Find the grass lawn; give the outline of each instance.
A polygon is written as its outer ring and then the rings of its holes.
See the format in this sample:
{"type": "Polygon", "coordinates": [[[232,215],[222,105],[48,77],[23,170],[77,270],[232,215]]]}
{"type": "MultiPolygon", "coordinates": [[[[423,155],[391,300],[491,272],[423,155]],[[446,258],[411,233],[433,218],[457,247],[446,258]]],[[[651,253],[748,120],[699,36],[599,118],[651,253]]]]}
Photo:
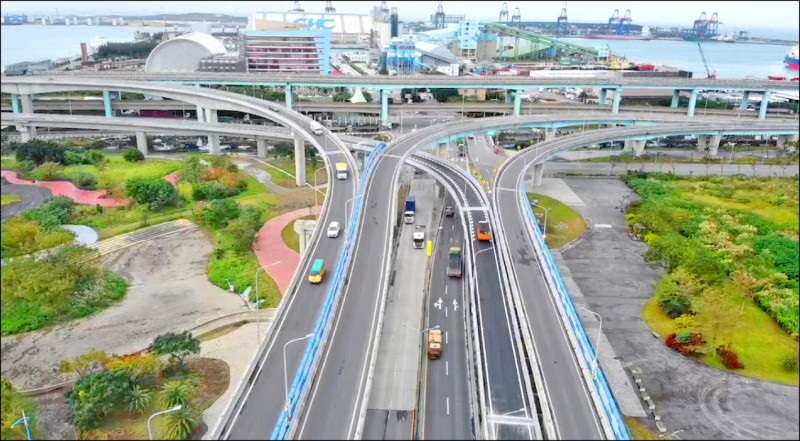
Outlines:
{"type": "Polygon", "coordinates": [[[632,437],[632,439],[637,440],[659,440],[658,435],[650,430],[646,425],[640,422],[637,418],[624,415],[624,418],[632,437]]]}
{"type": "MultiPolygon", "coordinates": [[[[199,415],[224,393],[230,383],[230,371],[228,365],[223,360],[208,358],[189,359],[186,377],[195,380],[198,385],[191,400],[191,405],[199,415]]],[[[104,440],[139,439],[145,440],[149,437],[148,433],[147,420],[153,413],[164,410],[157,405],[158,392],[151,389],[151,404],[140,414],[134,414],[122,409],[114,411],[107,417],[100,428],[86,431],[80,434],[79,439],[104,440]]],[[[168,419],[163,415],[152,419],[152,425],[155,439],[164,439],[168,419]]]]}
{"type": "MultiPolygon", "coordinates": [[[[254,165],[259,168],[266,171],[270,174],[273,183],[279,186],[289,188],[298,188],[295,181],[295,168],[294,159],[282,157],[268,160],[269,164],[274,166],[274,168],[259,162],[254,165]]],[[[309,185],[314,185],[314,174],[316,173],[317,185],[323,184],[327,182],[327,171],[317,173],[316,170],[325,168],[323,161],[319,160],[315,163],[311,161],[307,161],[306,172],[306,180],[309,185]]]]}
{"type": "MultiPolygon", "coordinates": [[[[576,239],[586,230],[587,226],[585,220],[575,211],[561,202],[548,196],[531,193],[527,193],[529,201],[535,199],[539,199],[539,206],[549,209],[547,216],[546,242],[550,248],[558,248],[576,239]]],[[[544,216],[543,210],[538,208],[534,208],[534,213],[537,217],[544,216]]]]}
{"type": "Polygon", "coordinates": [[[14,195],[0,195],[0,205],[5,206],[5,205],[9,205],[20,202],[21,200],[22,199],[18,196],[14,195]]]}
{"type": "Polygon", "coordinates": [[[0,168],[5,169],[13,169],[16,167],[17,163],[16,159],[13,157],[3,157],[0,161],[0,168]]]}
{"type": "Polygon", "coordinates": [[[88,173],[94,175],[97,180],[97,189],[107,189],[120,195],[124,194],[125,180],[136,177],[159,178],[181,169],[181,162],[171,160],[149,159],[133,163],[125,161],[120,154],[106,154],[107,162],[102,170],[91,164],[71,165],[64,168],[64,176],[71,180],[79,173],[88,173]]]}
{"type": "MultiPolygon", "coordinates": [[[[299,253],[300,253],[299,236],[294,230],[294,226],[296,221],[292,221],[283,229],[281,234],[284,242],[292,249],[299,253]]],[[[299,218],[302,220],[306,220],[317,219],[317,215],[311,215],[299,218]]]]}
{"type": "MultiPolygon", "coordinates": [[[[797,342],[783,331],[778,324],[752,301],[744,301],[744,308],[735,326],[726,333],[724,338],[718,337],[718,345],[730,342],[737,351],[745,368],[733,371],[743,375],[790,385],[798,386],[798,374],[780,369],[784,356],[795,354],[797,349],[797,342]]],[[[642,313],[645,323],[664,340],[673,332],[672,321],[659,305],[655,295],[644,305],[642,313]]],[[[705,363],[721,369],[725,368],[715,353],[711,343],[712,333],[710,321],[701,309],[697,315],[701,326],[700,330],[707,342],[706,353],[698,358],[705,363]]],[[[737,313],[741,312],[742,299],[730,299],[737,313]]]]}

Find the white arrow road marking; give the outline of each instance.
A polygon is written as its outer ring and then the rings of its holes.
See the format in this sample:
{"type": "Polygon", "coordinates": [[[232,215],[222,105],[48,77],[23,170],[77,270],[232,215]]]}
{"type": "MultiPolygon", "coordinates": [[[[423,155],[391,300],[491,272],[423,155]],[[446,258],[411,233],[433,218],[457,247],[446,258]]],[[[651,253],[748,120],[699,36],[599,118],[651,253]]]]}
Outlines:
{"type": "Polygon", "coordinates": [[[453,299],[454,312],[455,311],[457,311],[458,307],[458,305],[456,299],[453,299]]]}
{"type": "Polygon", "coordinates": [[[441,296],[435,303],[434,301],[434,305],[436,308],[441,310],[443,301],[442,302],[441,296]]]}

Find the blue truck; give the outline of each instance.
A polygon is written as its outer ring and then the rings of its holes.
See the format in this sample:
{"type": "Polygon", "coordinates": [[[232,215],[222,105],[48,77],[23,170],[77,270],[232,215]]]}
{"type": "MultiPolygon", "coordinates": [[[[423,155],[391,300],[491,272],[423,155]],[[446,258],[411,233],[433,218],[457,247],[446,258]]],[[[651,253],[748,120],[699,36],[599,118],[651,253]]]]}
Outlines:
{"type": "Polygon", "coordinates": [[[415,198],[413,195],[409,195],[406,199],[404,213],[404,223],[409,224],[414,223],[415,209],[416,207],[415,202],[415,198]]]}

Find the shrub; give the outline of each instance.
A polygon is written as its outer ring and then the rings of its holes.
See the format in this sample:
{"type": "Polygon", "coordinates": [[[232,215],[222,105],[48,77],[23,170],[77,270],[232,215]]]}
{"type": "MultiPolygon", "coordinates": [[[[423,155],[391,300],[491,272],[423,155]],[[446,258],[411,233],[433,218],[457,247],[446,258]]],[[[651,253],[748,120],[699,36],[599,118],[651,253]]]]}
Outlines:
{"type": "Polygon", "coordinates": [[[65,396],[71,408],[71,414],[70,419],[73,425],[83,430],[96,428],[101,424],[108,413],[123,403],[131,388],[131,384],[124,372],[116,371],[105,371],[89,374],[77,381],[71,390],[66,391],[65,396]]]}
{"type": "Polygon", "coordinates": [[[190,332],[186,331],[179,334],[171,332],[157,336],[148,348],[148,350],[158,355],[169,355],[170,359],[170,363],[181,369],[183,368],[184,360],[188,355],[199,353],[200,349],[200,341],[193,337],[190,332]]]}
{"type": "Polygon", "coordinates": [[[73,175],[73,180],[77,186],[86,189],[95,189],[96,183],[97,183],[96,178],[93,174],[84,172],[80,172],[73,175]]]}
{"type": "Polygon", "coordinates": [[[222,229],[228,225],[228,221],[237,218],[240,213],[240,207],[236,201],[229,199],[219,199],[213,201],[201,210],[200,220],[204,224],[215,230],[222,229]]]}
{"type": "Polygon", "coordinates": [[[130,162],[138,162],[144,160],[145,158],[144,154],[136,148],[127,148],[123,153],[123,157],[125,161],[130,162]]]}
{"type": "Polygon", "coordinates": [[[788,355],[784,357],[782,364],[783,369],[788,372],[795,372],[800,364],[797,353],[792,355],[788,355]]]}
{"type": "Polygon", "coordinates": [[[23,212],[23,217],[27,220],[38,222],[45,229],[53,228],[66,223],[70,215],[74,203],[71,199],[61,196],[49,198],[43,205],[23,212]]]}
{"type": "Polygon", "coordinates": [[[166,439],[170,439],[183,440],[190,439],[198,426],[200,420],[191,406],[188,405],[175,412],[172,412],[166,415],[166,439]]]}
{"type": "Polygon", "coordinates": [[[194,200],[210,200],[221,199],[237,195],[241,192],[240,187],[226,187],[221,183],[217,181],[213,181],[209,182],[205,182],[197,184],[193,187],[192,196],[194,200]]]}
{"type": "Polygon", "coordinates": [[[150,391],[134,384],[131,388],[127,396],[128,410],[132,413],[137,414],[142,413],[149,404],[151,400],[150,391]]]}
{"type": "Polygon", "coordinates": [[[193,387],[189,382],[180,380],[173,380],[164,383],[158,402],[160,407],[165,410],[178,405],[188,405],[189,402],[193,393],[193,387]]]}
{"type": "Polygon", "coordinates": [[[64,164],[65,160],[65,153],[66,149],[51,141],[46,141],[35,139],[33,140],[19,144],[16,149],[16,158],[18,162],[25,161],[31,161],[37,165],[43,164],[45,162],[55,162],[64,164]]]}
{"type": "Polygon", "coordinates": [[[165,180],[157,178],[143,178],[131,178],[126,181],[126,192],[127,196],[133,199],[138,203],[144,205],[151,210],[156,211],[166,207],[177,206],[181,201],[180,196],[175,187],[165,180]]]}
{"type": "Polygon", "coordinates": [[[65,165],[73,165],[88,164],[92,162],[83,152],[75,150],[66,150],[64,154],[64,161],[65,165]]]}
{"type": "Polygon", "coordinates": [[[31,171],[37,166],[33,161],[25,160],[23,161],[18,161],[16,167],[19,176],[26,179],[32,179],[30,176],[31,171]]]}
{"type": "Polygon", "coordinates": [[[702,351],[702,345],[705,344],[705,341],[700,333],[672,333],[667,338],[665,342],[668,347],[688,356],[699,355],[702,351]]]}
{"type": "Polygon", "coordinates": [[[61,164],[54,162],[46,162],[31,170],[28,174],[33,180],[42,181],[54,180],[63,178],[63,167],[61,164]]]}
{"type": "Polygon", "coordinates": [[[142,385],[155,386],[157,378],[160,375],[162,366],[158,355],[153,353],[143,353],[141,354],[126,355],[115,357],[106,363],[107,368],[111,370],[119,370],[125,372],[128,377],[132,382],[142,385]]]}
{"type": "Polygon", "coordinates": [[[66,243],[72,242],[74,238],[74,234],[69,230],[57,228],[45,229],[37,222],[24,220],[22,216],[16,216],[2,224],[2,250],[1,252],[3,257],[11,257],[23,255],[50,248],[66,243]]]}
{"type": "Polygon", "coordinates": [[[86,154],[92,164],[99,168],[103,167],[106,161],[106,156],[100,152],[96,151],[91,151],[86,154]]]}
{"type": "Polygon", "coordinates": [[[38,436],[36,408],[33,400],[17,391],[9,381],[0,378],[0,400],[2,411],[0,415],[0,439],[5,440],[16,440],[27,439],[26,431],[23,425],[19,424],[12,428],[10,427],[21,415],[23,411],[29,417],[28,426],[32,434],[33,439],[41,439],[42,437],[38,436]]]}
{"type": "Polygon", "coordinates": [[[179,175],[181,181],[196,183],[206,180],[207,174],[206,166],[200,162],[199,158],[195,157],[188,157],[184,163],[179,175]]]}
{"type": "Polygon", "coordinates": [[[729,369],[744,369],[744,364],[739,360],[738,353],[728,344],[726,345],[721,345],[716,348],[717,355],[719,356],[724,366],[729,369]]]}

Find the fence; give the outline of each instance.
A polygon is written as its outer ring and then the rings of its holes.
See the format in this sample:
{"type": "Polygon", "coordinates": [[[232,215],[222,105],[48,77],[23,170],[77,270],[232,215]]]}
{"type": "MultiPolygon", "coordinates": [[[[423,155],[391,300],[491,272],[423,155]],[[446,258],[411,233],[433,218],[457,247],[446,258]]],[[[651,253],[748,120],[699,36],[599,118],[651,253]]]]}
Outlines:
{"type": "MultiPolygon", "coordinates": [[[[578,343],[580,351],[587,365],[590,365],[595,356],[595,351],[590,344],[589,339],[581,322],[551,254],[544,240],[533,211],[522,185],[519,195],[521,204],[528,207],[529,220],[533,226],[534,238],[546,260],[546,269],[554,283],[560,301],[571,329],[578,343]]],[[[632,439],[617,403],[610,389],[602,370],[598,364],[596,368],[596,375],[593,375],[593,382],[598,394],[615,439],[632,439]]]]}
{"type": "Polygon", "coordinates": [[[302,360],[296,376],[288,393],[288,412],[284,410],[277,421],[271,437],[272,440],[288,438],[291,425],[291,419],[301,401],[301,397],[313,379],[313,375],[321,351],[328,336],[335,313],[338,300],[342,286],[342,276],[347,267],[352,256],[351,247],[355,231],[359,221],[362,204],[362,197],[367,178],[377,158],[386,146],[385,142],[377,145],[368,158],[360,178],[356,196],[353,202],[353,210],[348,227],[347,236],[333,277],[333,281],[327,295],[319,318],[302,360]]]}

